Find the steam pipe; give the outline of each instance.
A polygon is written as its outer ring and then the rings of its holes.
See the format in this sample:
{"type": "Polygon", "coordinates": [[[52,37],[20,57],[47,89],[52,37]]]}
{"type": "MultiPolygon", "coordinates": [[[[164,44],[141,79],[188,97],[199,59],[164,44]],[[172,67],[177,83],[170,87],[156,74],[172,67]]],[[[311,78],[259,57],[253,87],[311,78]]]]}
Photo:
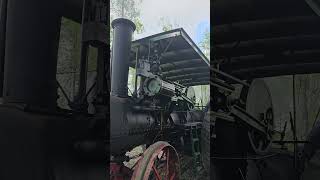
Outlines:
{"type": "Polygon", "coordinates": [[[128,85],[128,75],[130,58],[132,35],[135,30],[135,24],[131,21],[127,19],[120,18],[112,21],[112,27],[114,30],[112,53],[112,58],[111,81],[111,95],[119,97],[128,97],[127,83],[128,85]]]}

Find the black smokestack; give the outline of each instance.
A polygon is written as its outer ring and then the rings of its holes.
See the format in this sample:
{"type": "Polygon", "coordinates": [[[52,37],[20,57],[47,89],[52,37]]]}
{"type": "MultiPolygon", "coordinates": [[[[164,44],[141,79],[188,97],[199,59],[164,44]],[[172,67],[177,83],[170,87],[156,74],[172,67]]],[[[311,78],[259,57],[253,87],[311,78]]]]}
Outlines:
{"type": "Polygon", "coordinates": [[[59,10],[59,4],[55,1],[31,0],[27,1],[15,0],[9,0],[7,6],[6,33],[5,61],[4,74],[4,98],[5,102],[22,103],[34,106],[51,109],[56,107],[56,101],[57,97],[56,90],[56,74],[57,56],[59,39],[61,16],[59,10]]]}
{"type": "Polygon", "coordinates": [[[121,97],[127,97],[128,93],[127,86],[130,56],[131,47],[132,35],[135,30],[135,24],[131,21],[127,19],[120,18],[112,21],[112,26],[114,30],[113,39],[112,55],[111,80],[111,95],[121,97]]]}

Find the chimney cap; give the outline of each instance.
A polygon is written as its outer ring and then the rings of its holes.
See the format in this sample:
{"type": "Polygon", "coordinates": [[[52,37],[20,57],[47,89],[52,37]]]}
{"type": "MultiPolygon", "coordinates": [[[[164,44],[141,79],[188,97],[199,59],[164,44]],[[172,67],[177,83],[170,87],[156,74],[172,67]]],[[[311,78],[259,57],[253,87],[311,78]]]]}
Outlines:
{"type": "Polygon", "coordinates": [[[126,24],[131,26],[134,32],[136,28],[136,26],[131,20],[123,18],[118,18],[114,20],[113,20],[111,24],[112,24],[112,28],[113,28],[118,24],[126,24]]]}

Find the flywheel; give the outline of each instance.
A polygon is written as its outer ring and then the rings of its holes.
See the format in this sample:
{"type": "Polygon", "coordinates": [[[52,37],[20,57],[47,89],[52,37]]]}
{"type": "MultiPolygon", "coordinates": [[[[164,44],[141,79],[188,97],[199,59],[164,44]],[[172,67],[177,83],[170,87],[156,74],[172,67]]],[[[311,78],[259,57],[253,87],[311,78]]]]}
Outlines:
{"type": "Polygon", "coordinates": [[[246,111],[252,116],[265,126],[267,131],[267,135],[263,135],[255,130],[249,130],[248,135],[249,141],[252,149],[255,153],[260,154],[265,154],[269,149],[272,143],[272,136],[274,125],[274,114],[272,100],[271,96],[270,91],[265,81],[261,79],[256,79],[252,82],[248,92],[246,102],[246,111]]]}

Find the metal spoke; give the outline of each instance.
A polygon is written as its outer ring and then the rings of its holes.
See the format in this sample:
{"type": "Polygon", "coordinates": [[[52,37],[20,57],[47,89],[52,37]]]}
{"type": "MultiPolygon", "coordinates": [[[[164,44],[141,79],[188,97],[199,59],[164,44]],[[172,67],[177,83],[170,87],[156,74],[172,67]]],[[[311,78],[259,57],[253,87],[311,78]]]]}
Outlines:
{"type": "MultiPolygon", "coordinates": [[[[166,169],[167,167],[166,173],[167,171],[167,177],[169,177],[170,173],[169,172],[169,159],[170,161],[169,157],[169,153],[170,149],[168,147],[167,154],[167,164],[166,169]]],[[[168,178],[168,179],[169,179],[170,178],[168,178]]]]}
{"type": "Polygon", "coordinates": [[[152,168],[155,173],[157,180],[161,180],[160,174],[158,172],[155,166],[153,164],[152,168]]]}
{"type": "Polygon", "coordinates": [[[174,180],[175,178],[175,174],[176,176],[175,171],[172,176],[171,175],[170,180],[174,180]]]}
{"type": "Polygon", "coordinates": [[[140,160],[138,164],[138,168],[135,168],[131,180],[141,179],[146,180],[152,179],[159,180],[165,179],[166,180],[171,180],[178,179],[179,177],[179,168],[176,167],[179,162],[179,156],[174,148],[168,143],[163,141],[159,141],[150,146],[144,153],[143,157],[140,160]]]}

